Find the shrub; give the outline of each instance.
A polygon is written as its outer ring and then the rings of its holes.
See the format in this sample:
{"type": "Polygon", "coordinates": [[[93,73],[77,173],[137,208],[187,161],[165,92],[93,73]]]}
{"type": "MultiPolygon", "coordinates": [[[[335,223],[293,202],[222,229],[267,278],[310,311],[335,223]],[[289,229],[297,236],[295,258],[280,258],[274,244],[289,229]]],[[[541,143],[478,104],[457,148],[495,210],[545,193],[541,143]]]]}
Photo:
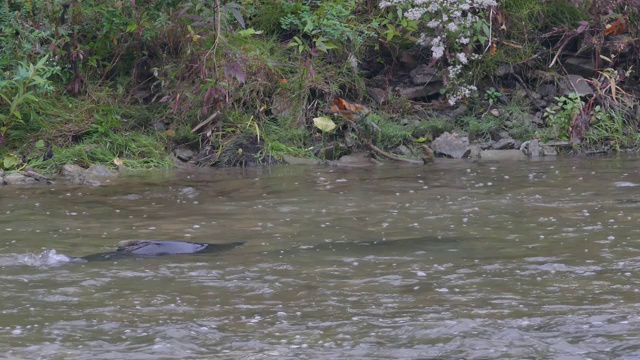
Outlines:
{"type": "Polygon", "coordinates": [[[415,41],[419,46],[431,48],[431,66],[439,62],[446,66],[445,77],[445,90],[450,104],[454,105],[458,100],[468,97],[478,89],[464,75],[464,71],[472,61],[479,59],[484,50],[491,36],[490,24],[484,17],[483,11],[498,4],[493,0],[389,0],[378,3],[381,8],[394,7],[398,9],[398,16],[400,21],[406,19],[419,22],[418,28],[423,31],[415,41]]]}

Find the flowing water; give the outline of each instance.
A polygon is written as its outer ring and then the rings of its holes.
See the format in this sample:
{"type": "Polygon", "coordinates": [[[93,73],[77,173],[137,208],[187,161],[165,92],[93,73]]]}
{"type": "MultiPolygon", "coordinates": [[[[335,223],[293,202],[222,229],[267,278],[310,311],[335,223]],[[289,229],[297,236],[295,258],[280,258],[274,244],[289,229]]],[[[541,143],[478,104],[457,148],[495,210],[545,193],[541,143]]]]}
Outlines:
{"type": "Polygon", "coordinates": [[[640,178],[636,156],[497,163],[445,161],[426,167],[316,168],[294,166],[153,173],[126,176],[100,188],[53,186],[0,188],[0,357],[10,359],[577,359],[640,359],[640,178]],[[122,239],[174,239],[208,242],[246,241],[246,245],[223,253],[98,262],[76,262],[70,258],[111,250],[122,239]]]}

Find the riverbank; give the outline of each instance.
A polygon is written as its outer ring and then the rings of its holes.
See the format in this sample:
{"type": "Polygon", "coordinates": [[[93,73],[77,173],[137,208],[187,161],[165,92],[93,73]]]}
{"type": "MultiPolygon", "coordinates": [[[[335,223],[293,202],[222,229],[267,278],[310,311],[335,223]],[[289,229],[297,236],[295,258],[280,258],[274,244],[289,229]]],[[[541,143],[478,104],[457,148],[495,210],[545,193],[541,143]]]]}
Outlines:
{"type": "Polygon", "coordinates": [[[94,1],[47,7],[37,14],[11,3],[5,10],[13,16],[1,24],[0,36],[7,45],[0,54],[0,136],[2,167],[7,173],[31,169],[46,176],[60,173],[64,165],[73,164],[85,168],[98,164],[115,169],[144,169],[183,166],[245,166],[280,163],[296,157],[331,162],[353,153],[368,152],[375,160],[426,163],[434,157],[465,158],[489,150],[521,150],[529,158],[560,152],[580,154],[628,149],[638,147],[638,78],[634,71],[640,58],[635,52],[638,29],[632,26],[636,10],[605,2],[586,2],[580,8],[570,1],[543,3],[532,1],[519,2],[505,1],[494,6],[476,5],[459,16],[479,26],[452,31],[459,23],[431,28],[426,24],[428,16],[443,16],[453,9],[435,8],[417,18],[410,2],[385,6],[372,1],[257,2],[198,7],[164,1],[154,6],[132,3],[102,4],[94,1]],[[461,47],[463,35],[472,36],[475,40],[461,47]]]}

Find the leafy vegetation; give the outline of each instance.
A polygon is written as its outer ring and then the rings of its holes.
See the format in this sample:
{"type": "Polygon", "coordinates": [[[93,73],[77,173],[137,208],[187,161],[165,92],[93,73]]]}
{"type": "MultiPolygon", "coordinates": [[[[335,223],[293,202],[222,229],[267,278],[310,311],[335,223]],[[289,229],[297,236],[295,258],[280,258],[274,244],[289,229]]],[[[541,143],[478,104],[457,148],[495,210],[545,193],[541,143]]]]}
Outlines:
{"type": "Polygon", "coordinates": [[[416,150],[445,131],[465,132],[475,139],[492,139],[505,130],[518,139],[567,140],[589,149],[601,147],[618,150],[638,145],[638,101],[633,92],[638,64],[640,2],[561,0],[446,1],[274,0],[214,1],[190,0],[57,2],[50,0],[10,0],[0,3],[0,157],[5,170],[33,166],[53,173],[65,162],[87,165],[96,162],[110,164],[117,158],[130,168],[166,167],[172,164],[168,154],[177,147],[186,147],[196,152],[192,161],[200,166],[264,164],[280,161],[284,155],[331,157],[374,146],[392,152],[402,145],[416,150]],[[594,95],[552,95],[543,101],[535,96],[538,86],[555,85],[566,73],[566,60],[579,57],[596,59],[592,68],[602,70],[585,77],[594,95]],[[408,99],[399,94],[410,80],[408,74],[420,64],[432,69],[442,88],[439,93],[408,99]],[[336,128],[325,132],[313,120],[327,118],[336,128]],[[465,105],[452,119],[450,104],[465,105]],[[339,98],[345,107],[334,108],[339,98]],[[530,120],[541,116],[543,124],[530,120]],[[539,73],[554,77],[551,82],[539,73]],[[51,150],[53,158],[42,157],[51,150]]]}

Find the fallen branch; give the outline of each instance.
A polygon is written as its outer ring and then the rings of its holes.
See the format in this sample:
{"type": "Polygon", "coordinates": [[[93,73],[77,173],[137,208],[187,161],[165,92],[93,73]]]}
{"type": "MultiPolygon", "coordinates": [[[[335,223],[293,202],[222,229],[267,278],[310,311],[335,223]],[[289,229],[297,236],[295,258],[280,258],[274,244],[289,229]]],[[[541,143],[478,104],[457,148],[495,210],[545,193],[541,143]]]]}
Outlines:
{"type": "Polygon", "coordinates": [[[579,33],[574,32],[567,35],[569,36],[562,42],[560,46],[558,46],[558,49],[556,54],[551,62],[548,67],[551,68],[553,67],[558,59],[562,53],[563,49],[568,45],[570,41],[576,37],[579,33]]]}
{"type": "Polygon", "coordinates": [[[525,92],[534,106],[540,111],[544,113],[545,109],[544,109],[537,104],[536,99],[530,91],[525,83],[521,77],[514,73],[512,75],[516,78],[523,88],[525,92]]]}
{"type": "Polygon", "coordinates": [[[369,142],[367,142],[367,146],[368,146],[370,150],[379,155],[390,160],[407,163],[409,164],[420,165],[424,165],[426,161],[411,159],[401,158],[386,152],[377,147],[369,142]]]}

